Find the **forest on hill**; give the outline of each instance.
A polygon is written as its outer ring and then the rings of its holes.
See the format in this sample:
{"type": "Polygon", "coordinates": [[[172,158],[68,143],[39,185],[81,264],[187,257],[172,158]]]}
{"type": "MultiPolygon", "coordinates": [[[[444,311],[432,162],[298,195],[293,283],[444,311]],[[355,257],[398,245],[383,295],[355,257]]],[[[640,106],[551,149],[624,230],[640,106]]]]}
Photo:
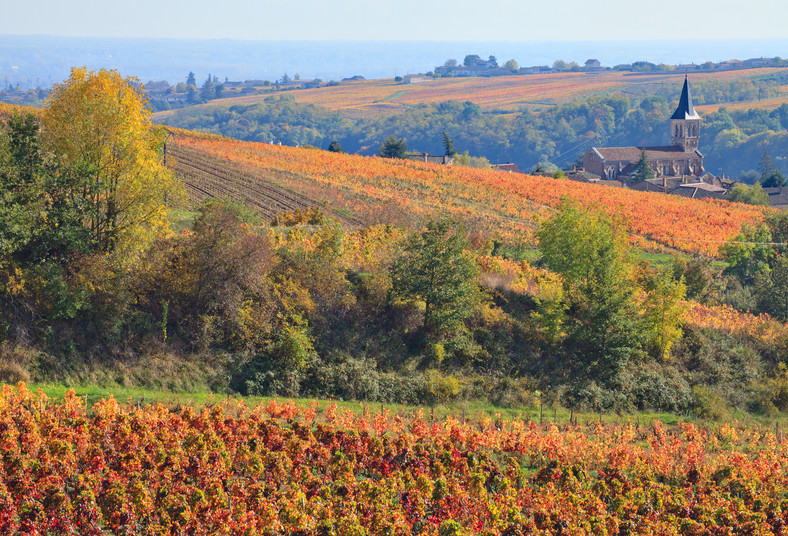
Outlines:
{"type": "MultiPolygon", "coordinates": [[[[527,171],[537,166],[570,169],[591,146],[653,146],[667,144],[669,120],[681,85],[670,86],[664,82],[631,86],[626,92],[609,87],[598,96],[584,96],[581,82],[572,91],[573,96],[555,101],[546,100],[540,107],[522,106],[518,109],[475,104],[496,90],[489,82],[477,93],[470,93],[467,100],[450,100],[451,92],[442,98],[440,90],[431,89],[432,94],[426,102],[415,101],[392,112],[359,117],[346,113],[340,101],[322,99],[321,95],[336,88],[307,89],[303,97],[296,92],[285,92],[251,102],[236,98],[159,114],[160,120],[169,125],[215,133],[238,139],[265,142],[273,141],[292,146],[311,145],[325,149],[335,139],[346,152],[372,155],[389,135],[404,139],[411,151],[443,154],[442,133],[446,132],[455,142],[456,148],[494,163],[513,162],[527,171]]],[[[782,155],[788,154],[788,103],[777,99],[771,109],[759,107],[758,100],[779,97],[788,80],[788,73],[783,69],[749,78],[722,78],[693,81],[692,90],[696,102],[715,106],[702,114],[701,146],[707,171],[737,178],[747,171],[756,169],[763,154],[776,155],[776,166],[784,173],[788,172],[788,162],[782,155]],[[751,102],[749,107],[738,104],[728,110],[726,103],[751,102]]],[[[353,94],[364,94],[363,89],[343,89],[342,99],[354,99],[353,94]]],[[[544,78],[562,75],[540,75],[544,78]]]]}
{"type": "Polygon", "coordinates": [[[788,296],[787,215],[764,208],[617,190],[562,180],[331,153],[317,149],[271,146],[154,127],[137,91],[115,72],[74,69],[69,80],[56,88],[41,116],[11,114],[0,138],[0,177],[4,202],[0,211],[0,379],[138,386],[286,396],[332,397],[402,403],[431,403],[475,398],[513,407],[548,400],[571,407],[614,410],[652,409],[721,419],[735,409],[771,414],[788,408],[786,362],[788,305],[774,296],[788,296]],[[162,166],[165,139],[169,168],[162,166]],[[709,230],[714,238],[698,242],[709,230]]]}

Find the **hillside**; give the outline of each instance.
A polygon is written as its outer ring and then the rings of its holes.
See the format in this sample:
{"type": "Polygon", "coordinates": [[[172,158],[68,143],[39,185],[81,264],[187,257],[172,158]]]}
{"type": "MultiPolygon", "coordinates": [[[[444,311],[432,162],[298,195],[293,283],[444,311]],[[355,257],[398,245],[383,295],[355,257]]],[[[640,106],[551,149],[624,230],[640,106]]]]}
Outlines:
{"type": "MultiPolygon", "coordinates": [[[[397,83],[390,79],[350,82],[337,85],[291,92],[298,103],[316,105],[341,113],[344,117],[369,119],[399,113],[417,105],[441,102],[451,100],[472,102],[485,111],[519,111],[523,109],[536,110],[597,95],[620,94],[634,96],[674,93],[673,86],[679,86],[684,72],[667,72],[645,74],[615,71],[604,71],[596,73],[552,73],[532,75],[489,77],[440,78],[419,84],[397,83]]],[[[692,74],[693,82],[726,82],[736,80],[756,80],[765,76],[787,73],[787,68],[761,68],[756,69],[692,74]]],[[[224,108],[237,105],[250,105],[262,102],[272,93],[214,100],[199,107],[206,109],[224,108]]],[[[173,110],[154,113],[154,120],[164,120],[177,112],[173,110]]]]}
{"type": "MultiPolygon", "coordinates": [[[[404,223],[421,220],[444,211],[463,219],[469,229],[510,242],[526,239],[535,225],[567,196],[590,208],[600,208],[611,214],[619,214],[626,218],[628,228],[636,240],[646,239],[684,251],[715,255],[720,245],[737,234],[743,223],[760,222],[766,209],[721,201],[702,201],[653,193],[632,191],[566,180],[477,169],[331,153],[326,151],[239,141],[177,130],[168,149],[177,163],[179,154],[192,159],[196,154],[223,171],[217,175],[233,188],[245,192],[241,199],[262,203],[248,184],[244,185],[232,170],[243,171],[251,182],[271,183],[306,196],[314,203],[326,202],[336,211],[366,223],[404,223]]],[[[186,184],[206,189],[211,186],[203,176],[192,174],[186,184]]],[[[226,195],[230,191],[213,190],[214,195],[226,195]]]]}

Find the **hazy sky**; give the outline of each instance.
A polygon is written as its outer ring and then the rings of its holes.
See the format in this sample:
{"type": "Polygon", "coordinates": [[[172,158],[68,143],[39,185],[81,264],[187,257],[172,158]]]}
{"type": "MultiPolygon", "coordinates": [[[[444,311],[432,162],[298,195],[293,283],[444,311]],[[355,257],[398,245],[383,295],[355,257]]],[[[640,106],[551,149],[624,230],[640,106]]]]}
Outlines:
{"type": "Polygon", "coordinates": [[[269,40],[411,40],[464,41],[607,40],[706,38],[788,38],[788,0],[696,0],[690,1],[590,0],[367,0],[141,0],[120,2],[116,0],[1,0],[0,34],[44,34],[68,36],[214,38],[269,40]]]}

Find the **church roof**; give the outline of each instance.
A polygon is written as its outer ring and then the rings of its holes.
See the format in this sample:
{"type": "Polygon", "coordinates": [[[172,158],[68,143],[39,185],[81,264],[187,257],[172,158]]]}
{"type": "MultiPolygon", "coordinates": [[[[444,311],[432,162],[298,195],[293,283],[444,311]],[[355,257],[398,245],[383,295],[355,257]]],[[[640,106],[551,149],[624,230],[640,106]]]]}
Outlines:
{"type": "Polygon", "coordinates": [[[699,119],[699,116],[694,108],[689,88],[687,76],[685,74],[685,79],[678,107],[671,117],[671,119],[678,119],[682,120],[691,119],[699,119]]]}
{"type": "Polygon", "coordinates": [[[621,147],[593,148],[604,160],[611,161],[626,161],[635,162],[639,160],[641,155],[641,150],[645,149],[647,160],[662,160],[666,159],[677,160],[686,160],[698,158],[701,156],[697,151],[693,152],[685,152],[680,146],[662,146],[658,147],[621,147]]]}

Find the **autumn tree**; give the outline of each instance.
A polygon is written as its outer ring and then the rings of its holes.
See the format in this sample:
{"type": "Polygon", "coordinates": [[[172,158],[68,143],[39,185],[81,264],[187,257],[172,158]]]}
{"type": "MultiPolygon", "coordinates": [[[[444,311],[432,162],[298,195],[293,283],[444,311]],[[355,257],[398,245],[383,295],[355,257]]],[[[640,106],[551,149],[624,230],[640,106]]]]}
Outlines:
{"type": "Polygon", "coordinates": [[[43,118],[44,143],[78,178],[77,190],[84,201],[83,223],[89,231],[93,248],[99,251],[110,251],[121,246],[139,247],[167,226],[167,213],[164,203],[165,197],[174,185],[171,175],[163,165],[159,153],[164,131],[154,128],[139,85],[135,78],[124,78],[115,70],[90,71],[85,68],[73,68],[69,79],[53,88],[43,118]]]}

